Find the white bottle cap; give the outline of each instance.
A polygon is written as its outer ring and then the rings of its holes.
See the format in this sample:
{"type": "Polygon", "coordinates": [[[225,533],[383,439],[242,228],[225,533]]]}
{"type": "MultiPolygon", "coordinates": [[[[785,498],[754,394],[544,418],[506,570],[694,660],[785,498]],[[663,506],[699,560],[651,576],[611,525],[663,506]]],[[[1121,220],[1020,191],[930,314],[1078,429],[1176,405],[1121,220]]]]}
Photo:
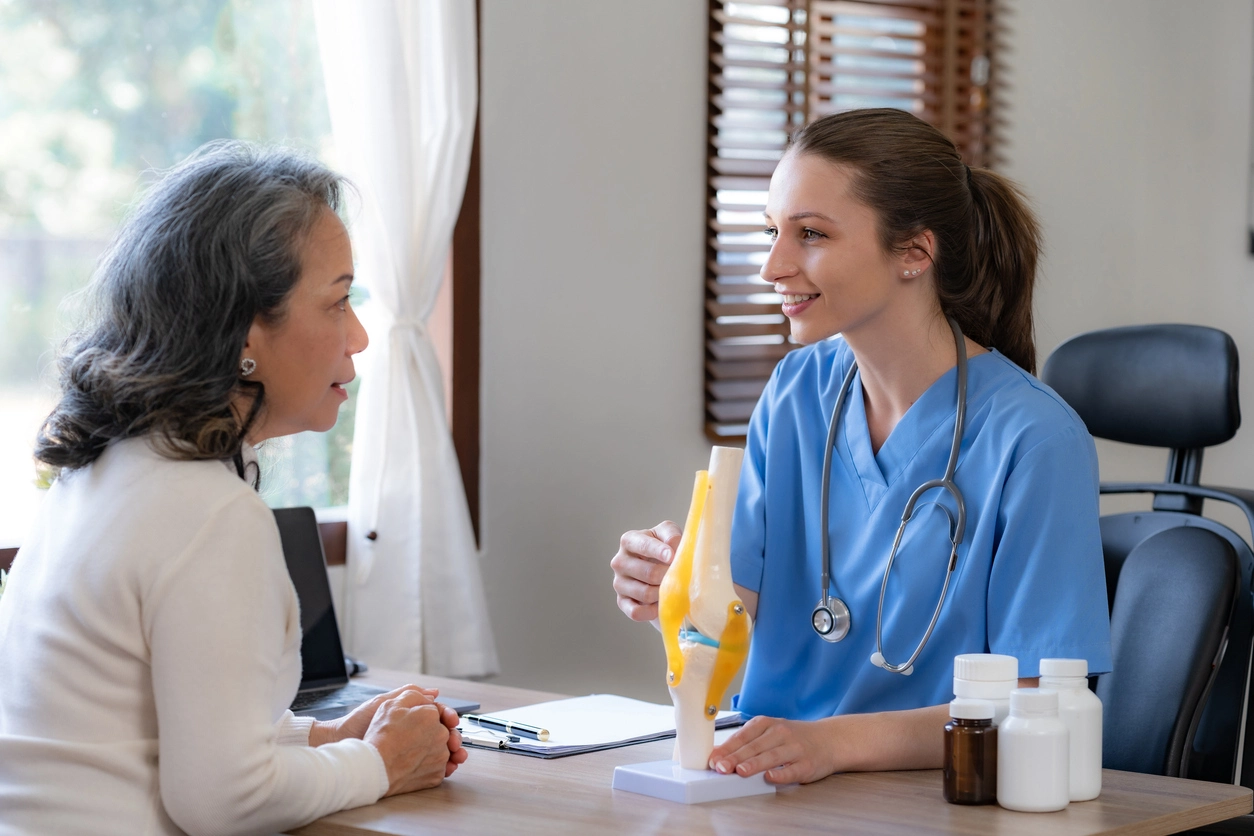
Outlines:
{"type": "Polygon", "coordinates": [[[993,719],[996,713],[994,704],[990,701],[977,699],[957,698],[950,702],[950,716],[955,719],[993,719]]]}
{"type": "Polygon", "coordinates": [[[961,654],[954,657],[954,674],[956,678],[972,681],[1002,681],[1018,679],[1018,661],[1016,657],[996,654],[961,654]]]}
{"type": "Polygon", "coordinates": [[[1058,695],[1057,691],[1041,688],[1012,689],[1010,697],[1010,715],[1015,717],[1032,716],[1058,716],[1058,695]]]}
{"type": "Polygon", "coordinates": [[[1049,658],[1040,660],[1040,676],[1057,677],[1086,677],[1088,674],[1087,659],[1080,659],[1049,658]]]}
{"type": "Polygon", "coordinates": [[[968,698],[1000,701],[1007,705],[1010,691],[1017,687],[1017,680],[1008,680],[985,682],[966,680],[955,678],[953,682],[954,696],[958,698],[968,698]]]}

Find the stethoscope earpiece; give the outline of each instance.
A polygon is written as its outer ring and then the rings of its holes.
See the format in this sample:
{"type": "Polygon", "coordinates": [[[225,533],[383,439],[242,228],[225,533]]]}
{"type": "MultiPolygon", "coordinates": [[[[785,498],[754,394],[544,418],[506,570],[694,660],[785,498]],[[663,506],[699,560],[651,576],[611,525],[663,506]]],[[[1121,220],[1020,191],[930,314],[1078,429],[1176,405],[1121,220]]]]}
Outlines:
{"type": "Polygon", "coordinates": [[[875,666],[890,672],[898,673],[904,676],[910,676],[913,672],[913,665],[907,665],[903,670],[894,670],[890,668],[883,655],[878,650],[870,656],[870,662],[875,666]]]}

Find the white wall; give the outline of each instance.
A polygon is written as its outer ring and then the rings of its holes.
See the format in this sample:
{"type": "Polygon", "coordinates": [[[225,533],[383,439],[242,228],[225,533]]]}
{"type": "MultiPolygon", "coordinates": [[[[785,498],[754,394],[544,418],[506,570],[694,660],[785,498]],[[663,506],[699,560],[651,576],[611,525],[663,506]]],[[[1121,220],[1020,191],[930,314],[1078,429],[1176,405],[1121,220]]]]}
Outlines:
{"type": "MultiPolygon", "coordinates": [[[[622,530],[685,514],[691,475],[707,461],[708,445],[701,434],[701,280],[703,260],[706,4],[700,0],[483,0],[483,564],[506,683],[570,692],[611,691],[664,699],[662,649],[654,630],[627,622],[614,605],[608,562],[622,530]]],[[[1254,363],[1254,264],[1245,253],[1254,8],[1249,0],[1180,3],[1167,0],[1011,0],[1008,171],[1033,198],[1044,225],[1047,250],[1038,297],[1038,340],[1042,359],[1064,338],[1094,328],[1155,321],[1195,322],[1225,328],[1254,363]]],[[[1207,481],[1254,486],[1254,430],[1248,429],[1206,461],[1207,481]]],[[[1101,444],[1104,478],[1159,478],[1166,460],[1162,452],[1101,444]]],[[[1241,389],[1249,412],[1254,409],[1254,383],[1248,373],[1241,389]]]]}
{"type": "MultiPolygon", "coordinates": [[[[1156,322],[1186,322],[1219,327],[1232,335],[1247,364],[1240,391],[1249,417],[1254,411],[1254,309],[1254,261],[1246,254],[1254,4],[1246,0],[1183,3],[1170,0],[1013,0],[1011,7],[1009,118],[1006,173],[1018,180],[1034,199],[1045,229],[1046,255],[1037,296],[1038,342],[1042,358],[1069,335],[1101,327],[1156,322]]],[[[1234,440],[1208,453],[1202,476],[1209,483],[1254,486],[1254,429],[1248,426],[1234,440]]],[[[1099,441],[1103,479],[1162,479],[1167,456],[1161,451],[1099,441]]]]}
{"type": "Polygon", "coordinates": [[[482,519],[484,575],[506,682],[567,692],[612,691],[663,698],[664,655],[656,631],[630,622],[616,609],[608,564],[622,532],[686,513],[693,473],[709,461],[702,429],[702,312],[706,59],[706,5],[692,0],[483,0],[483,50],[482,519]]]}

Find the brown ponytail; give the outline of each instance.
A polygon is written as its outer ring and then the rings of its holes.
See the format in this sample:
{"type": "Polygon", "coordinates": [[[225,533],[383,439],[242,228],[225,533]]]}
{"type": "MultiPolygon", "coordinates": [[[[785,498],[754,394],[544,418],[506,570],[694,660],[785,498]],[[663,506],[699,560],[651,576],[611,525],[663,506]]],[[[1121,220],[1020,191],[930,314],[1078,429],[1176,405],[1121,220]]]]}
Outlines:
{"type": "Polygon", "coordinates": [[[934,127],[905,111],[890,109],[863,109],[834,114],[811,123],[793,136],[789,152],[814,154],[830,162],[853,168],[853,195],[879,215],[881,244],[886,251],[897,251],[926,229],[936,237],[933,267],[941,310],[956,320],[964,333],[979,345],[993,347],[1031,374],[1036,371],[1032,299],[1040,238],[1039,226],[1017,186],[992,170],[966,167],[953,143],[934,127]]]}

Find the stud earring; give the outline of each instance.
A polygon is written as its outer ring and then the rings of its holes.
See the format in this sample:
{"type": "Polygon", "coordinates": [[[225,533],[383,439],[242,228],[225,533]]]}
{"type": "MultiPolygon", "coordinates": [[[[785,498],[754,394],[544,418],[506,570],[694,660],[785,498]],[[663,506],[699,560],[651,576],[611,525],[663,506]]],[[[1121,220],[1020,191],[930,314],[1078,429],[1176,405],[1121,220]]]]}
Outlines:
{"type": "Polygon", "coordinates": [[[254,359],[245,357],[240,361],[240,372],[243,377],[248,377],[256,370],[256,362],[254,359]]]}
{"type": "Polygon", "coordinates": [[[922,272],[922,268],[911,271],[903,271],[903,277],[909,278],[917,276],[918,274],[922,272]]]}

